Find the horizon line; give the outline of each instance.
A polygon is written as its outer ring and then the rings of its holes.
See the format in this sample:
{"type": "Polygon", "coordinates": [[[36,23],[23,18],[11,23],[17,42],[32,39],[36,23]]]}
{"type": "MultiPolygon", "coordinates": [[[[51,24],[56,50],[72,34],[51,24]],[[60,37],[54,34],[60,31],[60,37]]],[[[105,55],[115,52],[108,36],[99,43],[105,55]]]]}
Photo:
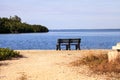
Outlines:
{"type": "Polygon", "coordinates": [[[120,28],[109,28],[111,29],[107,28],[109,29],[105,28],[106,29],[102,28],[100,29],[48,29],[51,30],[120,30],[120,28]]]}

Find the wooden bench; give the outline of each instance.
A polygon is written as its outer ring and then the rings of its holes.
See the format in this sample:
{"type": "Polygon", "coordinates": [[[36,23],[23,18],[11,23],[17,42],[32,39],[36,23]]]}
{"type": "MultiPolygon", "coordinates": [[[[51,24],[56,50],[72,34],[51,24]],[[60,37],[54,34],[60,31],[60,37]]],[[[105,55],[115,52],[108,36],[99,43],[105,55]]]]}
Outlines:
{"type": "Polygon", "coordinates": [[[74,45],[75,45],[75,49],[78,50],[80,50],[80,45],[81,39],[79,38],[75,38],[77,39],[58,39],[56,47],[56,50],[61,50],[61,46],[65,46],[66,48],[66,50],[71,50],[71,46],[74,45]]]}

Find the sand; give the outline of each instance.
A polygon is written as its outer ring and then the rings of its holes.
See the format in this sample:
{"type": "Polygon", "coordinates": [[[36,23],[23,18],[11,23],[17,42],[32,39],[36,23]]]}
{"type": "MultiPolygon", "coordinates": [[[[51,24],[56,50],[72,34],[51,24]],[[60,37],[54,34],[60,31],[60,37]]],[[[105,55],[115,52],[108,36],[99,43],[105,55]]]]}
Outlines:
{"type": "Polygon", "coordinates": [[[0,61],[0,68],[0,80],[106,80],[107,78],[107,76],[103,75],[91,74],[91,70],[86,66],[81,66],[77,67],[73,66],[70,65],[70,62],[72,62],[80,58],[84,55],[88,53],[90,51],[88,50],[74,50],[68,51],[62,50],[64,51],[48,50],[16,50],[18,51],[25,57],[17,59],[10,60],[0,61]]]}

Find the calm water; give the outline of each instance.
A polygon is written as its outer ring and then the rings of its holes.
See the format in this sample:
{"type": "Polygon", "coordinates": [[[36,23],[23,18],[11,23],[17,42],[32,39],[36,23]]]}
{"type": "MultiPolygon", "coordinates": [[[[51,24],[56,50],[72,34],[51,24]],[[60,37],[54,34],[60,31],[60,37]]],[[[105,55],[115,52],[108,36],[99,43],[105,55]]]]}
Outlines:
{"type": "Polygon", "coordinates": [[[117,42],[120,42],[120,30],[53,30],[47,33],[36,33],[20,34],[0,34],[0,47],[4,48],[8,48],[16,50],[19,49],[47,49],[45,50],[52,49],[56,49],[56,45],[57,39],[62,38],[81,38],[81,49],[111,49],[111,48],[114,44],[115,46],[117,42]]]}

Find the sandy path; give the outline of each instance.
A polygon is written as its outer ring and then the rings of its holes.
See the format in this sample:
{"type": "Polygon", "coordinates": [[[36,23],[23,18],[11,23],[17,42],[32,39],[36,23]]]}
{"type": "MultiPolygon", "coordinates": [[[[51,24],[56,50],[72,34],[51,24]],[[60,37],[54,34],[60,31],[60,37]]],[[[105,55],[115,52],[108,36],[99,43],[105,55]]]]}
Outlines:
{"type": "Polygon", "coordinates": [[[80,58],[82,54],[85,54],[85,51],[59,51],[49,50],[45,51],[39,50],[24,50],[20,51],[25,57],[17,60],[11,60],[1,61],[1,63],[6,64],[1,66],[0,67],[0,80],[106,80],[106,77],[104,76],[95,75],[95,74],[93,75],[92,76],[87,67],[83,66],[79,67],[75,67],[69,66],[69,63],[80,58]]]}

